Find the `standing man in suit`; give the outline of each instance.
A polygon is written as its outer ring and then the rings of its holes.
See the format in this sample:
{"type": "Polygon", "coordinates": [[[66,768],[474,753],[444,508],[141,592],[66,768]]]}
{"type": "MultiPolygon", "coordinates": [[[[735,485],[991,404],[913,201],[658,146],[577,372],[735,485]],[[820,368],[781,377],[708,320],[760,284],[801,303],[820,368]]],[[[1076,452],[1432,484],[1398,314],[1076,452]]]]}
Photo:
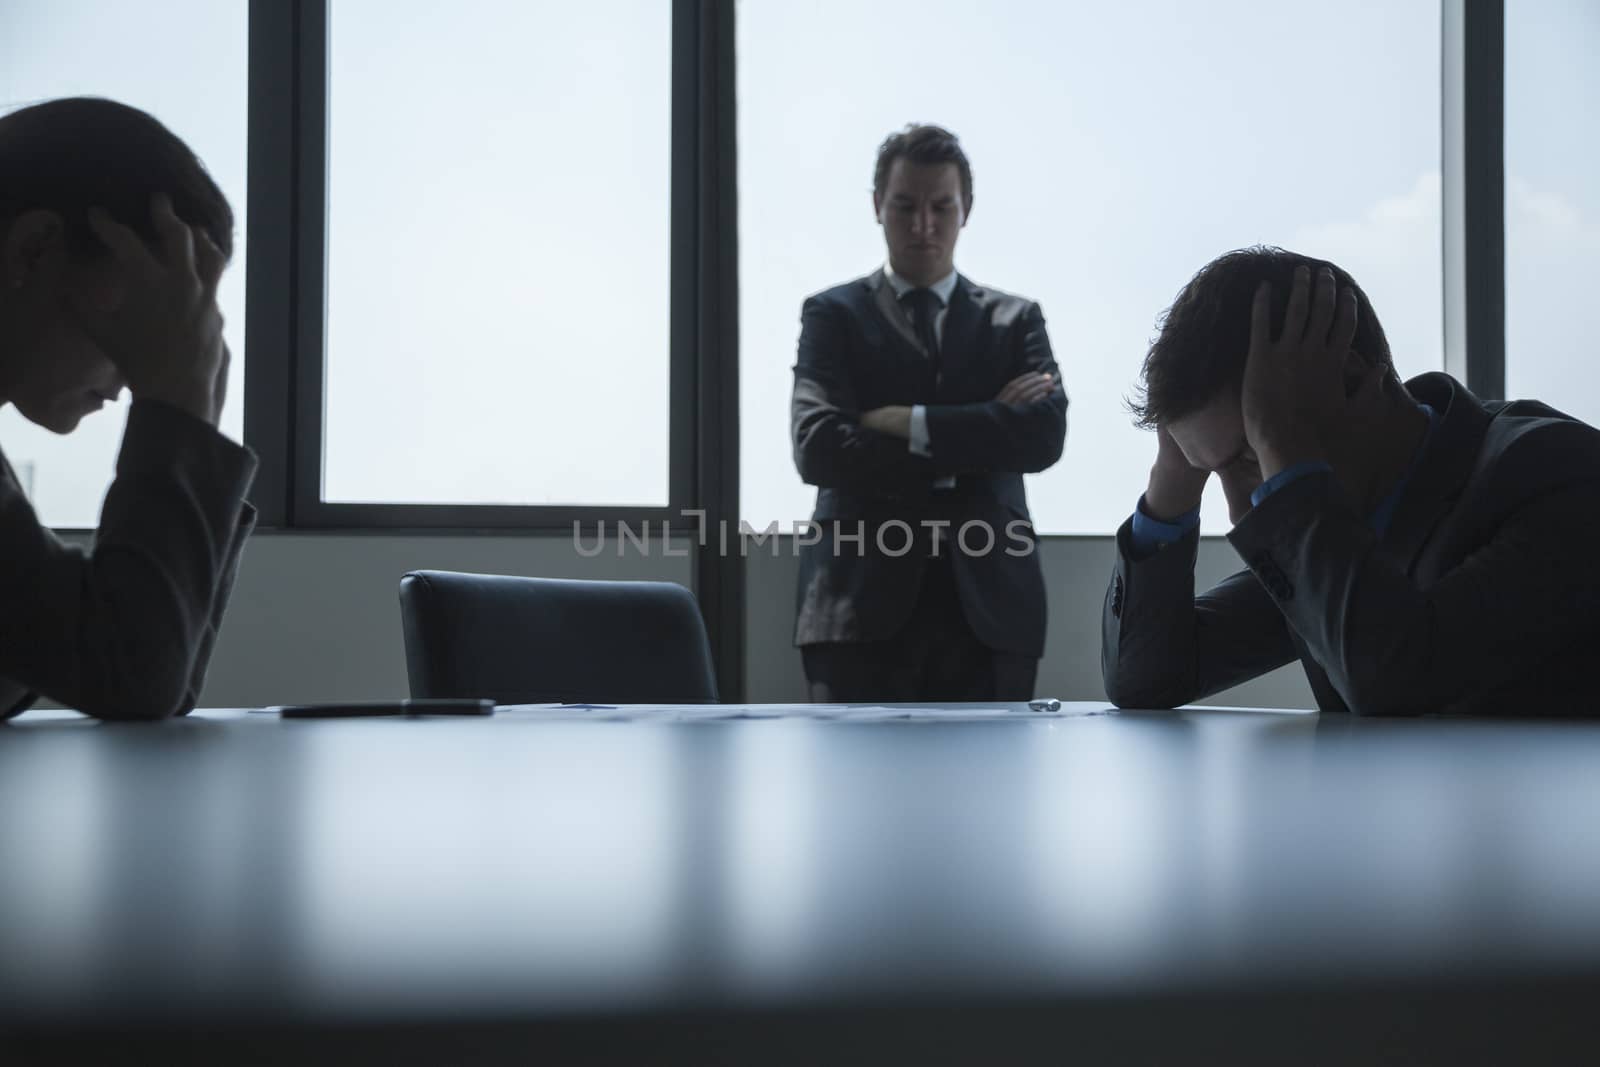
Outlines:
{"type": "Polygon", "coordinates": [[[819,490],[811,534],[802,542],[796,630],[813,701],[832,702],[1029,699],[1046,629],[1046,598],[1021,474],[1045,470],[1061,457],[1068,405],[1038,303],[974,283],[956,272],[953,252],[973,205],[971,166],[956,137],[938,126],[912,126],[887,138],[878,151],[872,202],[888,248],[885,267],[811,297],[804,304],[792,403],[792,438],[799,475],[819,490]]]}
{"type": "Polygon", "coordinates": [[[1448,375],[1431,372],[1401,383],[1382,328],[1364,293],[1343,269],[1280,249],[1256,247],[1224,255],[1202,269],[1179,294],[1145,360],[1138,418],[1159,436],[1148,487],[1117,537],[1117,558],[1103,612],[1103,676],[1108,696],[1120,706],[1171,707],[1198,699],[1299,659],[1321,710],[1376,715],[1429,713],[1564,714],[1594,710],[1593,651],[1600,639],[1600,557],[1588,532],[1600,527],[1600,432],[1536,401],[1482,401],[1448,375]],[[1234,525],[1229,538],[1247,568],[1196,598],[1193,577],[1202,491],[1211,472],[1219,476],[1234,525]]]}

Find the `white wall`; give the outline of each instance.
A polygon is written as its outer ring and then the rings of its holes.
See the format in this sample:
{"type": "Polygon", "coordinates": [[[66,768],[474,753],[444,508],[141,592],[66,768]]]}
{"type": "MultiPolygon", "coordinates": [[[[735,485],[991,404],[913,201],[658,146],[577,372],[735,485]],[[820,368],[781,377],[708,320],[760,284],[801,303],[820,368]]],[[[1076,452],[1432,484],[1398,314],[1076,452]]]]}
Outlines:
{"type": "Polygon", "coordinates": [[[371,699],[406,696],[407,685],[398,602],[399,578],[410,569],[439,569],[547,577],[668,580],[691,586],[691,557],[661,557],[659,544],[651,558],[642,558],[630,547],[628,557],[582,558],[568,536],[444,536],[259,532],[246,547],[225,625],[216,646],[201,703],[208,706],[251,706],[331,700],[371,699]]]}
{"type": "MultiPolygon", "coordinates": [[[[639,555],[631,546],[624,557],[581,558],[567,536],[451,536],[263,532],[247,546],[225,626],[217,646],[202,703],[212,706],[254,706],[276,703],[402,696],[406,685],[397,593],[399,577],[409,569],[431,568],[556,577],[650,578],[691,584],[690,558],[639,555]]],[[[1099,672],[1099,615],[1112,549],[1110,538],[1062,538],[1046,540],[1041,549],[1050,598],[1048,651],[1039,674],[1038,693],[1075,701],[1104,698],[1099,672]]],[[[787,551],[779,558],[752,556],[747,569],[747,664],[749,699],[767,702],[804,701],[806,694],[798,653],[791,644],[796,561],[787,551]]],[[[1309,707],[1311,697],[1298,668],[1291,667],[1215,699],[1219,703],[1309,707]]],[[[1204,584],[1239,566],[1225,541],[1204,540],[1198,576],[1204,584]]]]}

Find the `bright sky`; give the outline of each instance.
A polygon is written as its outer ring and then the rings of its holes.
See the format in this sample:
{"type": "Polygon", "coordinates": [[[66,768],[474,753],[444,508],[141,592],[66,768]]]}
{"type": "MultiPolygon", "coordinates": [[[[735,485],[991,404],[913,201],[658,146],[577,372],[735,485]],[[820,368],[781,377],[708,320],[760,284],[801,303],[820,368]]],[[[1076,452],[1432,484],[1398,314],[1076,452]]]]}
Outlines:
{"type": "Polygon", "coordinates": [[[1600,4],[1590,0],[1507,0],[1505,134],[1507,169],[1507,394],[1536,397],[1591,423],[1600,424],[1600,302],[1594,295],[1600,272],[1600,148],[1594,117],[1600,110],[1600,4]]]}
{"type": "Polygon", "coordinates": [[[347,501],[667,505],[669,472],[670,2],[617,0],[558,6],[501,0],[457,0],[446,9],[428,0],[336,0],[330,28],[330,151],[326,499],[347,501]]]}

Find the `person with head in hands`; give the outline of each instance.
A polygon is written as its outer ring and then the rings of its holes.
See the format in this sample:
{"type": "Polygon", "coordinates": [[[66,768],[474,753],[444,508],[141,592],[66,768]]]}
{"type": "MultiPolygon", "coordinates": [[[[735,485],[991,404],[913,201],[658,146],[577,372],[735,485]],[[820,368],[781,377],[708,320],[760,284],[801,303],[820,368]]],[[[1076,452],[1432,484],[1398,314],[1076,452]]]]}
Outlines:
{"type": "Polygon", "coordinates": [[[940,126],[920,125],[894,133],[878,149],[871,206],[888,250],[884,267],[805,300],[790,412],[793,449],[801,479],[819,489],[811,528],[801,540],[796,631],[811,694],[817,702],[1025,700],[1031,697],[1046,627],[1045,593],[1022,476],[1054,465],[1064,447],[1067,402],[1038,303],[969,280],[954,267],[955,248],[973,208],[972,170],[958,138],[940,126]]]}
{"type": "Polygon", "coordinates": [[[1333,264],[1275,248],[1255,247],[1223,255],[1196,274],[1169,309],[1145,360],[1136,416],[1157,435],[1157,455],[1146,490],[1116,538],[1117,556],[1103,608],[1102,673],[1108,697],[1122,707],[1171,707],[1195,701],[1298,659],[1320,709],[1365,715],[1460,714],[1572,714],[1592,707],[1588,662],[1600,632],[1600,558],[1586,532],[1600,527],[1600,432],[1540,402],[1482,400],[1446,373],[1426,373],[1402,383],[1372,303],[1348,273],[1333,264]],[[1221,483],[1233,525],[1228,537],[1246,568],[1198,597],[1193,591],[1200,500],[1212,473],[1221,483]]]}
{"type": "Polygon", "coordinates": [[[218,431],[229,363],[215,291],[233,250],[234,213],[192,150],[151,115],[106,99],[72,97],[23,108],[0,117],[0,401],[42,427],[63,435],[127,387],[132,397],[115,471],[91,548],[67,544],[41,524],[5,458],[0,454],[0,718],[16,715],[41,695],[103,719],[158,719],[190,711],[197,699],[241,550],[255,517],[245,498],[256,464],[253,454],[218,431]]]}

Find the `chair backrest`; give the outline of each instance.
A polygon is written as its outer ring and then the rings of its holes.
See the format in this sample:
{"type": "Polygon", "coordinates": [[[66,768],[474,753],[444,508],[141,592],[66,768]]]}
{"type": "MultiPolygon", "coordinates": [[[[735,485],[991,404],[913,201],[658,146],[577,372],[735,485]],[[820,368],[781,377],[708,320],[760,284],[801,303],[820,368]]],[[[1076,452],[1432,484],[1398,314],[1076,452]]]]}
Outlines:
{"type": "Polygon", "coordinates": [[[490,698],[501,704],[536,703],[715,703],[717,694],[709,642],[696,600],[685,588],[670,582],[563,580],[424,570],[404,574],[399,591],[410,690],[413,698],[490,698]]]}

